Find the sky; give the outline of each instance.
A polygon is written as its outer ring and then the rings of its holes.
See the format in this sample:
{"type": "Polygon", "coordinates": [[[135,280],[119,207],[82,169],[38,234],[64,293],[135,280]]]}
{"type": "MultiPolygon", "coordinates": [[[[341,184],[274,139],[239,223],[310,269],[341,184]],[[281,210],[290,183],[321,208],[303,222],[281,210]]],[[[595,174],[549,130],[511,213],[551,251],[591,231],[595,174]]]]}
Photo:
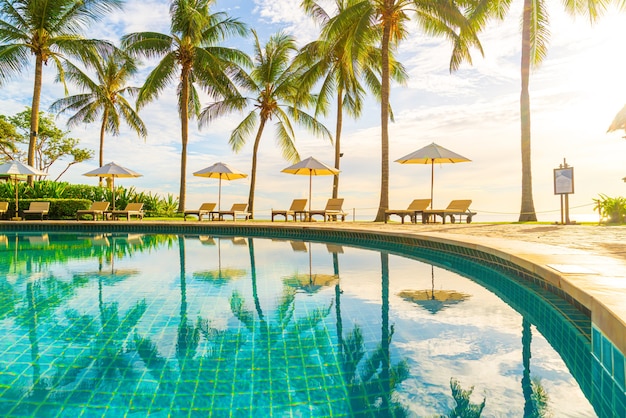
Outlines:
{"type": "MultiPolygon", "coordinates": [[[[434,208],[444,208],[452,199],[471,199],[476,221],[517,221],[521,203],[521,153],[519,120],[521,21],[522,0],[516,0],[505,20],[491,23],[480,36],[485,56],[473,50],[471,64],[463,64],[457,72],[450,74],[448,69],[451,46],[444,40],[423,35],[412,21],[410,35],[398,48],[398,56],[411,76],[406,85],[392,85],[390,98],[396,121],[390,124],[389,206],[393,209],[406,208],[413,199],[430,197],[431,170],[429,166],[395,163],[397,159],[433,142],[468,158],[472,162],[434,166],[434,208]]],[[[560,197],[554,194],[554,170],[565,162],[574,168],[574,193],[568,197],[571,221],[597,221],[593,200],[603,194],[613,197],[626,195],[624,159],[626,155],[624,132],[606,133],[615,114],[626,104],[626,58],[622,52],[626,21],[626,11],[611,9],[593,26],[585,17],[573,17],[563,12],[561,2],[549,2],[551,36],[545,61],[531,73],[530,85],[533,194],[538,221],[560,221],[560,197]]],[[[175,85],[139,112],[149,131],[145,141],[125,127],[119,136],[105,138],[104,162],[113,161],[142,174],[142,178],[120,179],[115,184],[165,196],[179,194],[180,162],[180,123],[176,106],[175,85]]],[[[339,194],[351,219],[373,220],[380,200],[380,115],[378,103],[369,97],[359,120],[344,119],[339,194]]],[[[219,161],[250,174],[253,137],[239,153],[232,152],[227,140],[244,115],[232,113],[201,129],[191,121],[187,165],[187,209],[198,208],[202,202],[217,201],[218,181],[191,174],[219,161]]],[[[218,0],[213,11],[226,11],[258,31],[262,45],[273,34],[281,30],[293,34],[301,45],[315,39],[319,29],[297,9],[295,0],[218,0]]],[[[309,178],[280,172],[290,164],[281,157],[271,128],[265,131],[259,148],[255,202],[255,218],[268,218],[272,209],[286,209],[294,198],[308,198],[309,178]]],[[[118,41],[123,34],[141,31],[169,32],[169,6],[166,0],[127,0],[124,11],[111,14],[102,22],[89,28],[88,37],[118,41]]],[[[94,179],[83,174],[98,167],[99,123],[73,128],[69,136],[80,138],[80,147],[95,150],[95,159],[71,166],[59,180],[84,184],[97,184],[94,179]]],[[[0,88],[0,114],[14,115],[32,104],[33,67],[0,88]]],[[[296,143],[301,159],[312,156],[331,166],[334,161],[334,148],[330,142],[298,129],[296,143]]],[[[247,202],[250,183],[247,179],[222,182],[222,208],[227,208],[237,202],[247,202]]],[[[42,111],[64,94],[51,66],[45,67],[41,107],[42,111]]],[[[312,209],[322,209],[332,192],[332,176],[312,178],[312,209]]],[[[252,38],[229,40],[228,45],[252,52],[252,38]]],[[[155,63],[146,61],[133,84],[139,87],[155,63]]],[[[49,178],[55,179],[68,164],[59,161],[50,168],[49,178]]],[[[334,132],[334,108],[322,121],[334,132]]],[[[66,117],[59,116],[56,125],[65,128],[66,117]]],[[[80,93],[70,85],[70,94],[80,93]]]]}

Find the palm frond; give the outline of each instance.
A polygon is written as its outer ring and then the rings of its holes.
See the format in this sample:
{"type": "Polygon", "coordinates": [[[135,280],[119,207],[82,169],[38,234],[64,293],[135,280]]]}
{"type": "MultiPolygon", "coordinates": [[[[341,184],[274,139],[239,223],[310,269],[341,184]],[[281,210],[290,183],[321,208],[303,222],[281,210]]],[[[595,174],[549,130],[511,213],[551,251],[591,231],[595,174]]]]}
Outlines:
{"type": "Polygon", "coordinates": [[[30,60],[30,51],[23,45],[16,45],[0,45],[0,84],[2,84],[20,73],[23,69],[28,67],[30,60]]]}
{"type": "MultiPolygon", "coordinates": [[[[297,108],[291,106],[287,106],[286,111],[289,115],[298,125],[303,127],[317,136],[321,136],[327,138],[332,144],[333,140],[332,135],[330,131],[325,127],[325,125],[318,120],[313,116],[297,108]]],[[[289,119],[283,116],[282,119],[289,119]]]]}
{"type": "Polygon", "coordinates": [[[548,26],[549,16],[545,2],[537,0],[531,0],[531,10],[530,33],[530,37],[531,53],[530,51],[531,62],[533,66],[537,66],[544,60],[547,55],[547,50],[550,33],[548,26]]]}
{"type": "Polygon", "coordinates": [[[284,159],[290,163],[294,163],[300,160],[300,158],[295,145],[295,136],[293,135],[293,131],[288,118],[282,115],[277,118],[278,119],[275,125],[275,140],[276,144],[279,148],[284,159]]]}
{"type": "Polygon", "coordinates": [[[177,78],[176,73],[177,68],[176,63],[176,56],[172,53],[168,53],[163,58],[149,74],[144,84],[141,88],[137,100],[137,107],[140,108],[157,97],[161,92],[164,89],[177,78]]]}
{"type": "Polygon", "coordinates": [[[229,139],[229,143],[233,151],[238,152],[242,149],[246,142],[248,137],[250,136],[258,122],[259,117],[256,112],[252,111],[245,117],[233,131],[229,139]]]}
{"type": "Polygon", "coordinates": [[[147,138],[148,132],[147,128],[137,112],[135,110],[133,106],[122,96],[118,96],[118,104],[117,108],[119,113],[123,116],[123,118],[127,125],[141,137],[145,139],[147,138]]]}
{"type": "Polygon", "coordinates": [[[217,118],[231,113],[235,111],[240,111],[244,110],[248,102],[247,98],[240,96],[235,97],[230,97],[220,101],[214,102],[205,107],[200,114],[199,119],[199,127],[207,126],[217,118]]]}
{"type": "Polygon", "coordinates": [[[134,57],[158,58],[171,52],[175,44],[174,38],[172,36],[153,32],[142,32],[140,33],[134,33],[126,35],[121,38],[121,45],[124,50],[134,57]]]}

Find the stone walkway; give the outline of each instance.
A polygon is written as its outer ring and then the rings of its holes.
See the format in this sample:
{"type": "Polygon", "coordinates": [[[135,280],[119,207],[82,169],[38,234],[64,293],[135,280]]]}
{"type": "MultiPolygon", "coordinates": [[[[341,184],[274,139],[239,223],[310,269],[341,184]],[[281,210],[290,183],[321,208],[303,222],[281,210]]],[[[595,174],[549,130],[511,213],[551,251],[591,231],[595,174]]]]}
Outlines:
{"type": "MultiPolygon", "coordinates": [[[[399,224],[395,223],[385,224],[380,224],[369,222],[353,222],[337,223],[326,223],[333,226],[349,227],[354,226],[364,227],[372,230],[376,229],[434,234],[457,234],[514,240],[554,245],[583,250],[594,254],[615,257],[626,260],[626,226],[574,225],[507,224],[486,224],[477,223],[467,224],[463,223],[457,224],[399,224]]],[[[324,223],[316,223],[315,226],[319,226],[324,223]]]]}

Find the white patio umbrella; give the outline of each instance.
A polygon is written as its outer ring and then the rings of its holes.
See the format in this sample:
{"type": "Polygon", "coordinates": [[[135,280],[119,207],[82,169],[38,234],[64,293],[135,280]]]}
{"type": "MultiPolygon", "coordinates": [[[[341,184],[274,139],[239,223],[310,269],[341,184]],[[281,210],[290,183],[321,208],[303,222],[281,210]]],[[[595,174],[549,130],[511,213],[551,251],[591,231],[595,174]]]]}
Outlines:
{"type": "Polygon", "coordinates": [[[309,213],[311,210],[312,176],[329,175],[337,175],[340,171],[323,163],[313,157],[309,157],[280,171],[283,172],[298,175],[309,175],[309,213]]]}
{"type": "Polygon", "coordinates": [[[394,161],[403,164],[431,164],[431,202],[430,207],[434,209],[433,200],[434,172],[434,163],[451,163],[468,162],[472,161],[445,148],[438,145],[433,142],[433,143],[396,160],[394,161]]]}
{"type": "Polygon", "coordinates": [[[248,175],[240,171],[235,169],[224,163],[219,162],[210,166],[199,171],[193,173],[194,176],[204,177],[211,178],[219,178],[218,206],[218,212],[221,211],[221,185],[223,179],[228,180],[232,180],[241,179],[247,177],[248,175]]]}
{"type": "Polygon", "coordinates": [[[112,210],[115,210],[115,178],[118,177],[125,178],[138,177],[143,176],[138,173],[124,167],[120,166],[113,162],[111,162],[96,169],[84,174],[85,176],[98,177],[108,177],[112,179],[112,210]]]}
{"type": "Polygon", "coordinates": [[[0,165],[0,174],[8,175],[14,178],[15,182],[15,215],[14,219],[19,220],[19,213],[18,190],[18,176],[24,176],[33,175],[44,176],[48,175],[47,173],[37,169],[29,165],[15,160],[10,161],[0,165]]]}

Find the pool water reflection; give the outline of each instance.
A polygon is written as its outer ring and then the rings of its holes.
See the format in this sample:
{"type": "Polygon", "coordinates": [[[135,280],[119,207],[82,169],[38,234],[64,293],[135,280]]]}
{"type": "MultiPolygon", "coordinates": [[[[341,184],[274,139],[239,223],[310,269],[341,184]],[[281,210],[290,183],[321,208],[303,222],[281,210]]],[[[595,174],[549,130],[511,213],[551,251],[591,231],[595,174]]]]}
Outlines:
{"type": "Polygon", "coordinates": [[[463,266],[463,276],[453,271],[462,269],[446,260],[427,262],[372,250],[324,243],[239,237],[130,234],[10,234],[0,244],[0,408],[9,416],[208,416],[406,416],[447,416],[456,413],[482,412],[482,416],[538,416],[549,411],[555,416],[597,416],[571,370],[573,366],[552,347],[580,346],[588,352],[572,355],[584,363],[589,356],[589,341],[538,296],[495,271],[471,265],[463,266]],[[502,300],[510,298],[534,306],[562,323],[559,341],[545,339],[532,315],[525,317],[502,300]]]}

